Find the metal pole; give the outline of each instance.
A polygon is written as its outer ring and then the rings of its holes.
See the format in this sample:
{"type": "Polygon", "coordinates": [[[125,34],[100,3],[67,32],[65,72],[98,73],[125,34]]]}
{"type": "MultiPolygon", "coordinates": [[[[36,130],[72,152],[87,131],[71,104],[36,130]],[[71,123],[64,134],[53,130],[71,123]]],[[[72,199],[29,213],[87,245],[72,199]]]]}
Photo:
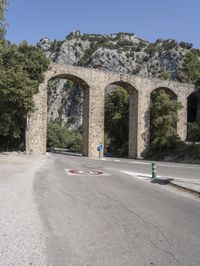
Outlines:
{"type": "Polygon", "coordinates": [[[157,171],[156,162],[152,162],[152,177],[154,180],[157,176],[157,171]]]}

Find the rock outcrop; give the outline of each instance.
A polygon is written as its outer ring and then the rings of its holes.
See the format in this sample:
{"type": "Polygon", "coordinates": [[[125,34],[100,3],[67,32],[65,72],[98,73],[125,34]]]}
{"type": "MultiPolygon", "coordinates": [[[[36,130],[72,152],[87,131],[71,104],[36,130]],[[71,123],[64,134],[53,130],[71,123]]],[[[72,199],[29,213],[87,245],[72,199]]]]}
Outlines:
{"type": "MultiPolygon", "coordinates": [[[[168,40],[158,39],[154,44],[139,38],[134,34],[130,33],[120,33],[107,35],[93,34],[81,34],[80,31],[74,31],[67,36],[65,40],[61,41],[56,40],[52,41],[47,38],[41,39],[37,46],[43,50],[51,61],[62,64],[74,65],[113,71],[130,74],[135,74],[144,77],[150,77],[174,80],[178,80],[180,67],[182,66],[184,56],[192,48],[191,44],[183,42],[179,43],[174,40],[168,40]]],[[[81,124],[82,102],[82,95],[81,88],[76,84],[74,84],[70,81],[60,80],[50,81],[49,90],[49,120],[53,120],[57,118],[62,119],[63,123],[70,123],[72,128],[78,128],[81,124]]]]}

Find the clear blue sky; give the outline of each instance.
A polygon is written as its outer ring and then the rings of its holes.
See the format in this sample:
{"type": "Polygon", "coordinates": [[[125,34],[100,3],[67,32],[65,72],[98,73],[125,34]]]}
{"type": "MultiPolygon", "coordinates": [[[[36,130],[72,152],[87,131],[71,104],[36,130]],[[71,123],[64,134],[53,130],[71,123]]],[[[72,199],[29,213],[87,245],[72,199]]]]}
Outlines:
{"type": "Polygon", "coordinates": [[[180,41],[185,41],[193,43],[195,47],[200,48],[200,0],[10,0],[9,11],[7,15],[7,19],[9,23],[7,34],[7,39],[18,44],[21,40],[26,40],[30,43],[34,44],[43,37],[47,37],[60,40],[64,39],[72,30],[79,29],[84,33],[101,33],[132,32],[138,36],[149,41],[154,41],[158,38],[162,38],[166,39],[171,38],[180,41]]]}

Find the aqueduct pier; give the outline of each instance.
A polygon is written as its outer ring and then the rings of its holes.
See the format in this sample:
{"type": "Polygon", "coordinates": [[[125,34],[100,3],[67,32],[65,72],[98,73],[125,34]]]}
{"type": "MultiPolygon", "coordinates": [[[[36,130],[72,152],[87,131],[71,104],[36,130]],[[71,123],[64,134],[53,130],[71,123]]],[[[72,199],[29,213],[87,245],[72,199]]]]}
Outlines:
{"type": "Polygon", "coordinates": [[[34,95],[35,111],[30,118],[30,124],[28,132],[28,138],[30,153],[35,154],[46,154],[47,124],[47,93],[48,81],[54,78],[62,78],[74,81],[80,84],[83,89],[83,155],[90,157],[98,157],[97,145],[104,142],[104,102],[105,88],[109,85],[118,85],[128,90],[130,95],[129,100],[129,158],[142,158],[149,145],[150,133],[150,106],[151,94],[154,90],[162,88],[167,90],[174,94],[177,100],[182,103],[182,108],[178,113],[177,133],[181,140],[185,141],[187,134],[187,99],[195,90],[195,85],[187,84],[177,82],[143,78],[134,75],[122,74],[118,73],[68,65],[63,65],[52,63],[44,76],[44,81],[40,84],[38,94],[34,95]]]}

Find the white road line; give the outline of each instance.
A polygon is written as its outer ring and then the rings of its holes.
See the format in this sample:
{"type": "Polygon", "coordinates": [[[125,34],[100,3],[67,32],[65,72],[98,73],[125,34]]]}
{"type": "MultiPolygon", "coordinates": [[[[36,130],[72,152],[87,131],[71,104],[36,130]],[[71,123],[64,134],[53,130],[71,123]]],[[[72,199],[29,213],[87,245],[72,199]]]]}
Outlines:
{"type": "MultiPolygon", "coordinates": [[[[193,166],[189,166],[182,164],[181,165],[179,164],[175,165],[171,164],[165,164],[157,162],[156,162],[158,166],[174,167],[175,168],[185,168],[192,169],[197,168],[195,169],[200,169],[200,166],[195,165],[193,166]]],[[[150,165],[151,165],[151,162],[137,162],[133,161],[128,163],[135,164],[150,165]]]]}
{"type": "Polygon", "coordinates": [[[131,161],[128,163],[137,164],[150,165],[151,165],[151,162],[139,162],[135,161],[131,161]]]}

